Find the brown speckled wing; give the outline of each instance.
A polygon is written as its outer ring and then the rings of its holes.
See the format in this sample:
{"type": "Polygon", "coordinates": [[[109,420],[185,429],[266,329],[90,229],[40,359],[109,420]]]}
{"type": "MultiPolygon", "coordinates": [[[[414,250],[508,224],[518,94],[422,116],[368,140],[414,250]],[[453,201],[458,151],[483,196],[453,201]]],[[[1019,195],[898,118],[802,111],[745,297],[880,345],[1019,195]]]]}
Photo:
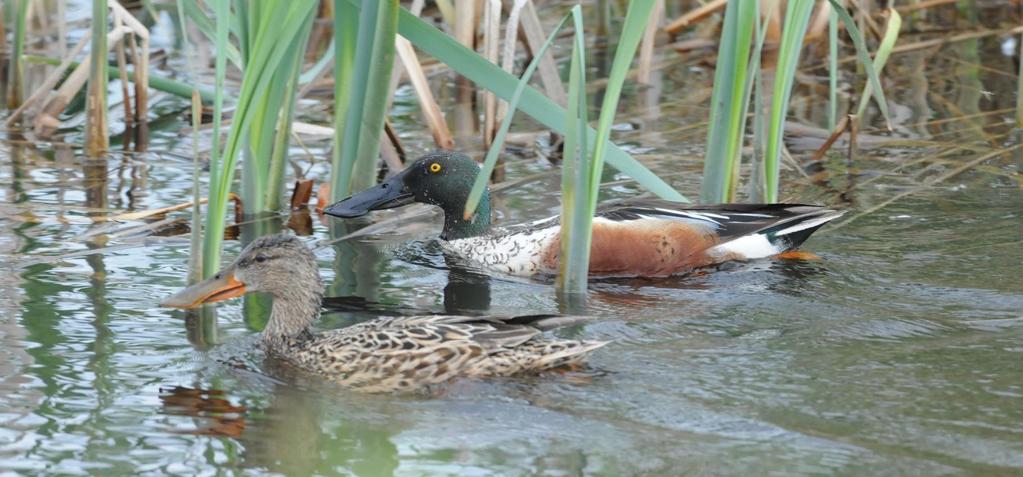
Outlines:
{"type": "Polygon", "coordinates": [[[459,376],[472,377],[505,376],[522,372],[535,372],[580,361],[585,354],[605,343],[544,339],[539,329],[528,325],[507,323],[510,319],[451,316],[420,316],[412,317],[384,318],[317,335],[295,350],[289,358],[306,369],[323,374],[340,383],[363,391],[378,392],[416,389],[429,385],[442,383],[459,376]]]}

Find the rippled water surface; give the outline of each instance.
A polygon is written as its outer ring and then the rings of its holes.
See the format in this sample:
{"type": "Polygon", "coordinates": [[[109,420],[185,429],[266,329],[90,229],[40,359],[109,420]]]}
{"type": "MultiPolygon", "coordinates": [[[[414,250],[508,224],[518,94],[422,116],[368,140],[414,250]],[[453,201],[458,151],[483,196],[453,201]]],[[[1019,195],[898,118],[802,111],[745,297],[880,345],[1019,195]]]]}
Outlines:
{"type": "MultiPolygon", "coordinates": [[[[257,298],[223,303],[200,316],[159,308],[156,302],[184,284],[188,241],[169,225],[153,236],[145,221],[108,221],[113,215],[185,202],[191,194],[191,150],[177,100],[165,98],[156,113],[166,118],[147,153],[88,159],[62,144],[33,143],[9,133],[0,153],[0,473],[184,474],[249,473],[392,475],[848,474],[1015,475],[1023,471],[1023,200],[1017,155],[1010,132],[1015,83],[1013,59],[999,55],[1000,37],[995,36],[894,57],[887,85],[896,124],[890,135],[866,127],[854,166],[847,165],[843,145],[810,176],[786,172],[786,200],[824,203],[848,210],[844,219],[817,232],[806,245],[820,260],[743,262],[689,277],[605,281],[592,284],[587,299],[593,322],[557,333],[564,336],[613,341],[582,371],[512,379],[458,382],[423,396],[364,396],[285,372],[252,349],[266,314],[257,298]]],[[[478,312],[526,314],[578,311],[559,300],[548,283],[479,276],[445,267],[429,237],[437,228],[427,215],[391,236],[351,242],[317,251],[333,299],[319,327],[337,328],[385,312],[478,312]]],[[[683,61],[658,71],[655,87],[628,94],[619,117],[637,119],[619,128],[615,138],[687,195],[697,196],[704,130],[687,127],[706,120],[709,69],[683,61]]],[[[531,177],[497,195],[498,218],[507,224],[557,213],[559,177],[543,159],[527,154],[509,157],[509,179],[531,177]]],[[[429,149],[411,91],[400,89],[394,120],[411,152],[429,149]]],[[[794,123],[821,124],[824,104],[820,91],[798,86],[794,123]]],[[[286,216],[251,220],[226,247],[231,257],[254,235],[285,228],[286,216]]],[[[793,132],[789,146],[796,161],[805,162],[823,138],[793,132]]],[[[641,191],[610,172],[606,197],[630,196],[641,191]]],[[[333,232],[312,214],[309,243],[356,228],[333,232]]],[[[327,171],[321,160],[311,164],[309,177],[322,181],[327,171]]],[[[438,89],[452,88],[449,79],[438,78],[438,89]]],[[[293,154],[308,164],[303,148],[293,154]]]]}

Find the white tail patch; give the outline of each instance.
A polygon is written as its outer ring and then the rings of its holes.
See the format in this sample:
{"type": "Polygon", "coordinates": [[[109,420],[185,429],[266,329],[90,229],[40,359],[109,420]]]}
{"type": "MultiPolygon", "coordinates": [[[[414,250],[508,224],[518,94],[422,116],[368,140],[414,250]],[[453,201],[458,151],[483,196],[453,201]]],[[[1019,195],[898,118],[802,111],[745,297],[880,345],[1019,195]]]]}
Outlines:
{"type": "Polygon", "coordinates": [[[720,257],[731,255],[739,256],[745,259],[755,259],[768,257],[783,252],[783,248],[771,243],[766,236],[755,233],[740,237],[716,246],[708,250],[713,256],[720,257]]]}

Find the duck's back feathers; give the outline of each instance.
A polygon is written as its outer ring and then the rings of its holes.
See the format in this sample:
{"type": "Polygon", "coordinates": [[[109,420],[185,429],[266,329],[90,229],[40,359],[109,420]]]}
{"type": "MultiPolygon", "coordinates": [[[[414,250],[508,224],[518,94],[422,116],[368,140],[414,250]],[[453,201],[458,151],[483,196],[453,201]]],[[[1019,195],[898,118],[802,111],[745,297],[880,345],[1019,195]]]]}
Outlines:
{"type": "MultiPolygon", "coordinates": [[[[594,216],[589,274],[596,276],[663,276],[681,273],[730,260],[742,260],[768,257],[796,248],[825,223],[840,216],[839,212],[821,207],[797,204],[748,204],[692,205],[656,199],[634,199],[601,205],[594,216]]],[[[560,251],[559,220],[553,217],[491,235],[447,242],[446,247],[455,254],[485,269],[516,275],[557,274],[560,251]]]]}
{"type": "Polygon", "coordinates": [[[598,209],[596,216],[615,221],[625,221],[645,219],[683,221],[693,225],[711,228],[717,237],[719,245],[750,235],[762,235],[779,248],[778,253],[797,247],[824,224],[842,215],[841,212],[818,206],[798,204],[741,204],[691,205],[657,199],[635,199],[606,205],[598,209]]]}
{"type": "Polygon", "coordinates": [[[515,318],[448,316],[418,316],[382,318],[315,336],[295,350],[292,358],[304,367],[329,376],[343,384],[366,391],[410,390],[428,385],[442,383],[459,376],[471,377],[504,376],[526,372],[537,372],[581,361],[589,352],[607,343],[601,342],[552,339],[541,335],[545,330],[566,324],[571,320],[554,317],[521,317],[515,318]]]}

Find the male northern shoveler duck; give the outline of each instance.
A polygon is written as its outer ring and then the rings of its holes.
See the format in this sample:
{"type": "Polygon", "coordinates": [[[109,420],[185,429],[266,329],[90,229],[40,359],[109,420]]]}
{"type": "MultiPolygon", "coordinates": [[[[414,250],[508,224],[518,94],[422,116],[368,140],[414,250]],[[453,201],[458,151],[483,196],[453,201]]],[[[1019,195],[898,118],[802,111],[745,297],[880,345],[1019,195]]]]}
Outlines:
{"type": "Polygon", "coordinates": [[[262,335],[263,346],[270,353],[303,370],[318,374],[347,386],[366,392],[409,391],[461,377],[493,377],[540,371],[581,363],[586,355],[607,342],[552,339],[544,336],[544,331],[581,321],[572,317],[518,317],[514,318],[441,316],[386,317],[337,330],[314,333],[310,327],[320,314],[323,288],[313,253],[296,237],[280,234],[259,238],[246,247],[236,259],[211,278],[188,287],[164,300],[162,306],[188,308],[240,296],[248,292],[264,292],[274,296],[271,315],[262,335]]]}
{"type": "MultiPolygon", "coordinates": [[[[840,212],[817,206],[794,204],[746,204],[692,205],[656,199],[635,199],[599,206],[593,221],[590,275],[604,277],[669,276],[732,260],[746,260],[768,257],[794,249],[824,224],[840,216],[840,212]]],[[[491,229],[489,192],[484,193],[476,213],[468,220],[463,219],[464,204],[479,170],[479,165],[465,154],[438,152],[421,157],[403,171],[384,182],[331,205],[323,212],[342,218],[359,217],[373,210],[392,208],[415,202],[437,205],[443,209],[445,218],[441,241],[445,250],[485,270],[523,276],[557,274],[560,249],[559,220],[557,216],[524,225],[498,230],[491,229]]]]}

